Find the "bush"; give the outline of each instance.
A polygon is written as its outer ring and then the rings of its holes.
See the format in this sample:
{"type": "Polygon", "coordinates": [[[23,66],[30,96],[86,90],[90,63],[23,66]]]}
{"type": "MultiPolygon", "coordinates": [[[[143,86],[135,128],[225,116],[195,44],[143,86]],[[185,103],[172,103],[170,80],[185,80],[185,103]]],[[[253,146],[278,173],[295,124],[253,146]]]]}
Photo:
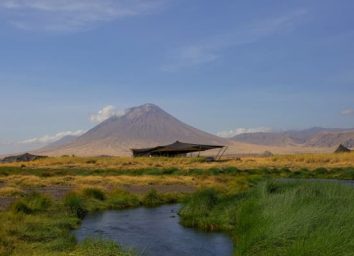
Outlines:
{"type": "Polygon", "coordinates": [[[88,164],[96,164],[97,162],[97,160],[89,160],[85,162],[88,164]]]}
{"type": "Polygon", "coordinates": [[[107,198],[106,197],[103,191],[97,188],[86,188],[85,190],[84,188],[83,194],[88,197],[93,198],[98,200],[103,201],[107,198]]]}
{"type": "Polygon", "coordinates": [[[196,226],[202,229],[207,229],[205,230],[214,229],[212,222],[211,225],[205,223],[205,219],[208,218],[209,214],[212,210],[217,204],[219,199],[218,194],[214,189],[205,189],[194,194],[189,198],[182,208],[179,213],[182,217],[182,224],[189,226],[196,226]]]}
{"type": "Polygon", "coordinates": [[[28,214],[32,213],[32,209],[25,203],[22,201],[19,201],[15,202],[12,208],[15,212],[20,213],[28,214]]]}
{"type": "Polygon", "coordinates": [[[142,201],[143,205],[149,207],[154,207],[160,205],[163,201],[162,197],[159,195],[155,189],[151,189],[143,198],[142,201]]]}
{"type": "Polygon", "coordinates": [[[70,193],[64,197],[64,204],[68,209],[70,213],[75,215],[79,218],[82,219],[86,216],[88,212],[85,207],[82,198],[80,198],[80,196],[75,193],[70,193]]]}
{"type": "Polygon", "coordinates": [[[44,211],[49,208],[51,204],[51,200],[48,197],[38,193],[32,193],[26,198],[28,198],[27,200],[28,204],[33,211],[44,211]]]}
{"type": "Polygon", "coordinates": [[[115,209],[122,209],[126,208],[135,207],[139,206],[140,202],[137,196],[131,194],[127,192],[119,190],[117,190],[112,192],[107,200],[107,204],[108,204],[110,208],[115,209]]]}
{"type": "Polygon", "coordinates": [[[33,194],[28,195],[22,199],[21,199],[14,204],[12,208],[15,212],[21,212],[27,214],[44,211],[48,209],[51,204],[51,202],[49,198],[40,194],[36,193],[31,193],[33,194]]]}

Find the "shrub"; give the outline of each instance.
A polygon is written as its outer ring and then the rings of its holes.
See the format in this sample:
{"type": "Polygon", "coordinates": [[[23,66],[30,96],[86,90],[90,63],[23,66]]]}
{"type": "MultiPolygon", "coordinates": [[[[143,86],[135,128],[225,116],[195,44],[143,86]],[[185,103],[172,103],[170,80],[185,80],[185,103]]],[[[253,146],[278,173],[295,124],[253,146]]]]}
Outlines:
{"type": "Polygon", "coordinates": [[[182,216],[182,224],[189,226],[197,226],[203,229],[213,229],[212,225],[205,222],[213,208],[217,205],[219,199],[217,192],[213,189],[205,189],[194,194],[190,197],[184,205],[179,214],[182,216]]]}
{"type": "Polygon", "coordinates": [[[89,160],[85,162],[88,164],[96,164],[97,162],[97,160],[89,160]]]}
{"type": "Polygon", "coordinates": [[[75,215],[79,218],[82,219],[86,216],[88,211],[86,209],[83,201],[81,197],[75,193],[70,193],[64,197],[64,204],[68,209],[70,213],[75,215]]]}
{"type": "Polygon", "coordinates": [[[31,193],[27,198],[27,200],[28,204],[33,211],[43,211],[47,209],[48,209],[51,204],[51,200],[46,196],[38,193],[31,193]]]}
{"type": "Polygon", "coordinates": [[[83,194],[88,197],[93,198],[98,200],[103,201],[107,198],[106,197],[103,191],[97,188],[86,188],[85,190],[84,188],[83,194]]]}
{"type": "Polygon", "coordinates": [[[107,204],[108,204],[110,208],[115,209],[121,209],[139,206],[140,202],[137,196],[131,194],[127,192],[119,190],[117,190],[112,192],[107,200],[107,204]]]}
{"type": "Polygon", "coordinates": [[[32,213],[32,210],[27,204],[20,200],[20,201],[15,202],[13,206],[12,207],[12,208],[15,212],[20,213],[28,214],[32,213]]]}
{"type": "Polygon", "coordinates": [[[160,205],[162,203],[162,199],[160,195],[159,195],[155,189],[152,189],[143,197],[142,202],[143,204],[148,207],[152,207],[160,205]]]}
{"type": "Polygon", "coordinates": [[[51,202],[49,198],[40,194],[36,193],[31,193],[33,194],[28,195],[22,199],[21,199],[14,204],[12,208],[15,212],[21,212],[27,214],[43,211],[44,211],[50,207],[51,203],[51,202]]]}

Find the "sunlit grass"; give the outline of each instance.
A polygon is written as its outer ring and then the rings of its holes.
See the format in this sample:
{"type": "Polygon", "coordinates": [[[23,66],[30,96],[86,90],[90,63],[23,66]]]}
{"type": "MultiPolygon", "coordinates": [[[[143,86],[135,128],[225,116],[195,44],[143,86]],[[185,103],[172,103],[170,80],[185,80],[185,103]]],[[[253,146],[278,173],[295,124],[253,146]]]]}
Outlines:
{"type": "Polygon", "coordinates": [[[110,209],[121,209],[142,206],[154,206],[183,200],[186,196],[181,190],[174,193],[158,193],[154,187],[181,185],[203,190],[192,198],[181,213],[185,224],[199,227],[206,230],[224,230],[231,233],[237,244],[239,255],[316,255],[313,250],[320,250],[318,246],[323,246],[322,255],[335,255],[334,250],[340,255],[339,240],[347,241],[343,253],[352,248],[351,239],[348,243],[347,235],[353,231],[345,223],[352,223],[352,192],[346,188],[323,184],[313,185],[305,183],[297,186],[272,184],[260,186],[250,192],[244,192],[266,179],[295,178],[354,179],[354,154],[323,154],[279,155],[271,157],[245,157],[217,162],[208,163],[202,158],[133,158],[107,157],[95,158],[67,157],[49,158],[26,163],[0,164],[0,196],[17,200],[5,211],[0,211],[0,255],[91,255],[129,255],[117,246],[107,241],[90,241],[78,245],[70,232],[88,212],[110,209]],[[49,189],[63,188],[64,193],[57,198],[45,193],[49,189]],[[130,186],[145,187],[140,192],[132,194],[124,190],[130,186]],[[322,224],[328,222],[332,228],[317,228],[317,219],[322,224]],[[330,244],[334,249],[329,249],[323,240],[332,239],[330,244]],[[343,225],[343,234],[336,229],[334,225],[343,225]],[[332,232],[333,235],[321,236],[320,232],[332,232]],[[278,249],[270,250],[266,245],[275,247],[279,244],[278,249]],[[300,218],[310,218],[304,221],[300,218]],[[336,222],[330,218],[337,218],[336,222]],[[342,216],[339,211],[346,215],[342,216]],[[310,234],[308,230],[314,231],[310,234]]]}
{"type": "Polygon", "coordinates": [[[138,196],[130,194],[124,191],[117,190],[111,191],[105,191],[95,187],[92,187],[68,193],[62,200],[58,201],[53,200],[44,195],[36,193],[25,195],[14,202],[8,210],[4,211],[0,211],[0,255],[98,255],[102,256],[121,255],[132,255],[131,253],[123,251],[118,245],[110,241],[98,240],[88,240],[78,244],[70,231],[79,226],[80,220],[89,212],[99,211],[109,209],[119,209],[142,206],[150,207],[168,203],[173,203],[183,200],[183,194],[160,194],[155,191],[151,191],[143,195],[138,196]]]}
{"type": "Polygon", "coordinates": [[[204,230],[219,230],[228,232],[233,238],[236,246],[235,255],[249,256],[258,255],[270,255],[275,256],[294,255],[353,255],[354,247],[354,228],[352,224],[354,220],[354,188],[349,186],[327,183],[313,183],[309,182],[287,183],[267,182],[259,185],[254,189],[244,194],[228,195],[212,190],[206,190],[195,194],[185,205],[180,212],[183,224],[200,228],[204,230]]]}
{"type": "Polygon", "coordinates": [[[216,167],[236,167],[240,169],[257,168],[265,167],[268,168],[280,168],[284,167],[293,168],[303,168],[314,169],[319,167],[330,168],[337,168],[354,166],[354,153],[333,154],[317,153],[312,154],[275,155],[271,157],[246,157],[223,159],[226,161],[207,163],[204,158],[166,158],[162,157],[146,158],[116,157],[74,157],[70,156],[64,157],[50,157],[31,162],[23,163],[0,164],[0,166],[7,166],[27,168],[67,168],[112,169],[127,170],[150,169],[148,168],[157,169],[167,168],[190,169],[197,168],[204,169],[216,167]]]}

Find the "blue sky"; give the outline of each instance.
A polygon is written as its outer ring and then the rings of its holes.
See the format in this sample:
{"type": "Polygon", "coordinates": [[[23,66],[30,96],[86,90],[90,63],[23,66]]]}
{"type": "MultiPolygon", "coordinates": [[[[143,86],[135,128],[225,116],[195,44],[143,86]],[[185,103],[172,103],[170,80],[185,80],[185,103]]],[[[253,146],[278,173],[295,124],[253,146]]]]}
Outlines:
{"type": "Polygon", "coordinates": [[[156,104],[187,123],[213,133],[233,134],[244,131],[299,129],[315,126],[332,127],[354,127],[354,30],[353,1],[313,0],[287,1],[283,0],[255,1],[220,0],[216,1],[192,0],[1,0],[0,5],[0,126],[0,153],[35,147],[70,133],[78,134],[92,127],[102,118],[121,112],[125,108],[150,102],[156,104]]]}

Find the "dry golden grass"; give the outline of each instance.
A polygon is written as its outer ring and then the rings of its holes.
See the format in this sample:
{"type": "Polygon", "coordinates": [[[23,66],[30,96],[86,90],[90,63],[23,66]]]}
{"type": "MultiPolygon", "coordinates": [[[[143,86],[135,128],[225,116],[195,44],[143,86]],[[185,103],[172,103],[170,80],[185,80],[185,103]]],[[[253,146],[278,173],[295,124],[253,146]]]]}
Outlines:
{"type": "Polygon", "coordinates": [[[78,191],[88,187],[97,187],[106,190],[111,190],[133,185],[145,187],[158,186],[181,185],[195,188],[212,187],[223,189],[243,190],[250,186],[249,180],[263,175],[261,171],[251,172],[247,170],[266,168],[270,170],[274,168],[288,168],[292,170],[308,169],[310,171],[319,168],[324,168],[328,169],[354,167],[354,152],[345,154],[309,154],[287,155],[277,155],[270,157],[243,157],[208,163],[201,158],[141,158],[119,157],[52,157],[31,162],[23,163],[0,164],[0,167],[17,167],[21,172],[13,172],[9,171],[7,175],[0,176],[0,196],[15,196],[31,189],[41,189],[61,187],[68,187],[78,191]],[[200,170],[197,175],[190,175],[186,172],[179,172],[175,175],[162,175],[157,173],[152,174],[146,173],[130,175],[129,170],[155,170],[174,168],[181,170],[200,170]],[[235,167],[242,171],[232,175],[226,173],[219,175],[212,175],[212,172],[206,172],[212,168],[221,168],[235,167]],[[36,169],[45,169],[43,173],[50,174],[51,170],[58,169],[58,173],[54,175],[36,175],[36,169]],[[115,170],[125,170],[117,176],[115,170]],[[96,169],[104,170],[103,172],[95,172],[96,169]],[[110,172],[105,170],[114,170],[110,172]]]}
{"type": "Polygon", "coordinates": [[[8,186],[0,188],[0,197],[7,197],[18,196],[23,194],[23,191],[19,188],[14,187],[10,186],[8,186]]]}
{"type": "Polygon", "coordinates": [[[74,168],[97,169],[108,169],[131,170],[154,168],[158,169],[165,168],[194,169],[194,168],[203,169],[218,167],[236,167],[240,169],[265,168],[281,168],[286,167],[292,169],[297,169],[301,168],[314,169],[321,167],[326,168],[331,168],[354,167],[354,153],[335,154],[323,153],[319,154],[304,154],[282,155],[277,155],[270,157],[252,157],[230,158],[223,161],[208,163],[198,158],[142,158],[120,157],[52,157],[31,162],[25,163],[0,164],[0,166],[6,166],[19,167],[24,166],[28,168],[74,168]]]}
{"type": "Polygon", "coordinates": [[[172,192],[177,185],[176,192],[186,192],[188,191],[183,191],[185,187],[189,192],[191,188],[198,189],[208,187],[213,187],[223,190],[233,185],[233,186],[237,185],[236,188],[242,190],[246,185],[244,177],[216,176],[155,176],[144,175],[142,176],[94,176],[67,176],[45,177],[39,177],[31,175],[13,175],[9,176],[0,177],[0,183],[3,185],[0,189],[0,197],[15,196],[20,195],[24,192],[33,191],[46,191],[46,189],[53,189],[54,191],[61,188],[66,188],[65,190],[69,191],[73,190],[77,191],[81,191],[86,188],[96,187],[106,191],[111,191],[117,189],[129,189],[129,186],[133,186],[144,191],[149,188],[164,187],[171,187],[172,192]]]}
{"type": "Polygon", "coordinates": [[[167,185],[184,184],[198,187],[207,186],[211,184],[222,183],[225,181],[220,179],[220,177],[214,176],[151,176],[146,175],[142,176],[104,176],[106,177],[98,176],[68,176],[43,178],[31,175],[13,175],[11,176],[1,177],[0,182],[14,188],[17,187],[27,187],[29,188],[34,187],[57,186],[63,185],[77,187],[95,186],[104,187],[115,187],[132,184],[139,185],[167,185]]]}

